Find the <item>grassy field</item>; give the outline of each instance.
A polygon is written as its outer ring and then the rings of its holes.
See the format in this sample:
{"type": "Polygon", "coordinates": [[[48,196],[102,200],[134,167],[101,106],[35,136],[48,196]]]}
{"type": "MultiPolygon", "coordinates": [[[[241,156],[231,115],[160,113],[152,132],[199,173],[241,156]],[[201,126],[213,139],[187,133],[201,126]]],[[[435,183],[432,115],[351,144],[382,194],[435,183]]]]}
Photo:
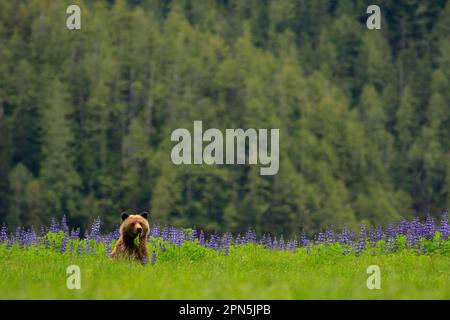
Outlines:
{"type": "Polygon", "coordinates": [[[302,247],[294,252],[283,250],[269,250],[257,245],[230,246],[229,255],[187,242],[180,246],[169,245],[162,251],[158,249],[155,261],[145,266],[125,260],[113,262],[106,254],[105,244],[96,244],[94,252],[79,253],[68,249],[63,253],[56,247],[31,247],[24,249],[15,244],[9,248],[4,244],[0,244],[0,299],[450,299],[450,256],[446,254],[430,254],[418,255],[416,251],[409,249],[386,254],[367,249],[359,258],[353,254],[344,255],[340,246],[323,246],[315,248],[308,253],[302,247]],[[81,290],[69,290],[66,286],[66,268],[70,265],[79,265],[81,272],[81,290]],[[369,290],[365,284],[369,276],[366,272],[367,267],[375,264],[381,268],[381,289],[369,290]]]}

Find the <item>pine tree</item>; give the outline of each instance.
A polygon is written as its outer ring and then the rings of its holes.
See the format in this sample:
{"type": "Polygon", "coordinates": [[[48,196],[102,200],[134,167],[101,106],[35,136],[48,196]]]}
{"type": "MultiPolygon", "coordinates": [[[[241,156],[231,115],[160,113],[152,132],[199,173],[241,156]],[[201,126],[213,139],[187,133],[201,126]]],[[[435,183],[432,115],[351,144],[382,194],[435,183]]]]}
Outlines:
{"type": "Polygon", "coordinates": [[[64,214],[75,217],[79,211],[77,207],[81,181],[74,167],[73,159],[74,160],[72,147],[73,139],[70,117],[72,111],[68,95],[67,88],[59,80],[55,80],[50,84],[46,108],[43,111],[43,117],[41,125],[43,133],[43,147],[42,145],[43,159],[41,165],[40,179],[42,184],[49,192],[49,215],[61,216],[64,214]]]}

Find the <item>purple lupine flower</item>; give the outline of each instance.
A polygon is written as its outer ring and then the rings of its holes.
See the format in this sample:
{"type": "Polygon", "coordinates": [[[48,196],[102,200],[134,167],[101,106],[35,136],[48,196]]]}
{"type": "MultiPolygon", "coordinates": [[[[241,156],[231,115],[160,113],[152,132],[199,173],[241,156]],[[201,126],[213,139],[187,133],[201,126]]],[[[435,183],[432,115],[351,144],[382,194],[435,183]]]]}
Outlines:
{"type": "Polygon", "coordinates": [[[79,239],[80,232],[80,228],[76,228],[78,229],[72,229],[71,233],[70,234],[70,239],[75,240],[79,240],[80,238],[79,239]]]}
{"type": "Polygon", "coordinates": [[[61,220],[61,227],[62,229],[66,235],[69,235],[69,227],[68,227],[66,215],[64,214],[61,220]]]}
{"type": "Polygon", "coordinates": [[[46,232],[44,227],[45,226],[41,225],[39,234],[42,238],[44,236],[46,232]]]}
{"type": "Polygon", "coordinates": [[[266,243],[268,248],[271,249],[272,249],[273,239],[271,235],[269,235],[271,234],[267,235],[266,240],[267,238],[266,243]]]}
{"type": "Polygon", "coordinates": [[[283,235],[280,236],[279,244],[279,248],[280,250],[284,250],[285,248],[285,243],[283,235]]]}
{"type": "Polygon", "coordinates": [[[151,236],[155,238],[161,237],[160,236],[160,226],[158,225],[154,225],[151,230],[151,236]]]}
{"type": "Polygon", "coordinates": [[[306,253],[309,254],[311,250],[310,245],[310,241],[307,239],[305,239],[303,243],[303,247],[306,248],[306,253]]]}
{"type": "Polygon", "coordinates": [[[386,245],[384,251],[386,253],[390,253],[394,251],[395,246],[396,242],[395,243],[396,238],[391,238],[393,237],[386,236],[386,245]]]}
{"type": "Polygon", "coordinates": [[[278,241],[276,237],[274,237],[270,247],[270,249],[275,250],[276,250],[279,248],[279,244],[278,241]]]}
{"type": "Polygon", "coordinates": [[[199,238],[199,240],[198,244],[202,246],[205,245],[205,236],[203,230],[201,230],[199,238]]]}
{"type": "Polygon", "coordinates": [[[109,258],[111,255],[111,242],[107,242],[106,247],[106,253],[109,258]]]}
{"type": "Polygon", "coordinates": [[[2,227],[0,233],[0,242],[6,242],[8,240],[7,229],[6,225],[3,221],[2,227]]]}
{"type": "Polygon", "coordinates": [[[376,241],[377,243],[382,240],[383,236],[383,229],[381,228],[377,228],[376,231],[376,241]]]}
{"type": "Polygon", "coordinates": [[[169,241],[173,243],[174,244],[178,245],[178,246],[182,244],[184,240],[184,232],[176,228],[171,226],[169,229],[169,241]]]}
{"type": "Polygon", "coordinates": [[[191,242],[195,241],[195,240],[197,237],[197,233],[198,233],[196,229],[193,229],[190,235],[190,241],[193,241],[191,242]]]}
{"type": "Polygon", "coordinates": [[[50,229],[49,227],[49,232],[56,233],[60,232],[59,231],[59,227],[57,223],[56,222],[54,217],[52,217],[51,220],[50,229]]]}
{"type": "Polygon", "coordinates": [[[344,225],[341,232],[341,244],[344,245],[349,245],[351,242],[350,236],[346,226],[344,225]]]}
{"type": "Polygon", "coordinates": [[[323,232],[321,231],[320,231],[317,238],[317,243],[320,244],[324,244],[325,242],[325,236],[323,232]]]}
{"type": "Polygon", "coordinates": [[[298,243],[297,239],[295,239],[291,242],[290,249],[290,250],[294,250],[296,251],[298,247],[298,243]]]}
{"type": "Polygon", "coordinates": [[[425,235],[424,233],[426,239],[431,239],[434,237],[436,230],[436,226],[433,218],[429,215],[428,214],[425,222],[424,231],[425,235]]]}
{"type": "Polygon", "coordinates": [[[223,235],[222,242],[222,246],[225,257],[226,256],[228,255],[230,246],[232,240],[232,236],[230,234],[226,233],[223,235]]]}
{"type": "Polygon", "coordinates": [[[61,243],[60,252],[62,254],[64,254],[66,252],[67,244],[67,238],[65,237],[64,236],[61,243]]]}
{"type": "Polygon", "coordinates": [[[24,229],[20,234],[20,237],[19,242],[21,247],[25,247],[29,245],[30,241],[29,233],[28,231],[24,229]]]}
{"type": "Polygon", "coordinates": [[[212,248],[210,249],[218,250],[220,247],[218,236],[215,234],[211,234],[210,238],[207,244],[206,245],[207,248],[212,248]]]}
{"type": "Polygon", "coordinates": [[[235,242],[236,246],[237,245],[243,244],[242,243],[241,235],[239,233],[236,237],[235,242]]]}
{"type": "Polygon", "coordinates": [[[22,244],[22,231],[20,227],[17,227],[16,230],[14,238],[15,241],[18,242],[18,243],[21,248],[22,244]]]}
{"type": "Polygon", "coordinates": [[[156,252],[157,251],[153,251],[152,254],[151,264],[152,266],[155,265],[157,257],[156,252]]]}
{"type": "Polygon", "coordinates": [[[370,246],[373,247],[376,245],[377,241],[377,230],[372,228],[369,231],[368,238],[370,246]]]}
{"type": "Polygon", "coordinates": [[[407,221],[402,217],[399,223],[397,228],[398,232],[398,234],[402,235],[406,235],[408,230],[409,225],[407,221]]]}
{"type": "Polygon", "coordinates": [[[328,245],[333,243],[337,241],[335,234],[333,227],[334,226],[331,226],[327,228],[324,237],[325,235],[325,243],[328,245]]]}
{"type": "Polygon", "coordinates": [[[362,252],[363,252],[365,248],[365,244],[364,241],[360,240],[357,243],[356,249],[355,254],[356,252],[356,256],[360,256],[362,252]]]}
{"type": "Polygon", "coordinates": [[[268,248],[271,248],[272,242],[271,236],[267,234],[264,234],[260,241],[260,245],[261,243],[264,247],[268,248]]]}
{"type": "Polygon", "coordinates": [[[405,244],[405,248],[410,247],[410,248],[414,248],[416,245],[416,237],[414,233],[414,230],[411,229],[407,231],[406,238],[407,239],[405,244]]]}
{"type": "Polygon", "coordinates": [[[245,244],[250,243],[255,243],[256,245],[256,232],[253,230],[249,229],[246,233],[244,238],[244,242],[245,244]]]}
{"type": "Polygon", "coordinates": [[[74,255],[73,254],[74,248],[74,241],[72,241],[74,240],[70,241],[70,256],[74,255]]]}
{"type": "Polygon", "coordinates": [[[177,245],[179,245],[178,230],[172,226],[170,226],[169,229],[168,234],[169,242],[173,243],[177,245]]]}
{"type": "Polygon", "coordinates": [[[161,236],[163,240],[164,241],[168,241],[169,239],[169,234],[167,226],[164,226],[164,227],[161,232],[161,236]]]}
{"type": "Polygon", "coordinates": [[[263,235],[259,241],[259,245],[260,244],[264,246],[268,246],[266,245],[267,243],[267,236],[268,235],[264,234],[263,235]]]}
{"type": "Polygon", "coordinates": [[[29,245],[35,244],[36,235],[35,234],[33,228],[31,230],[27,230],[23,233],[22,238],[23,236],[23,242],[24,246],[31,246],[29,245]]]}
{"type": "Polygon", "coordinates": [[[300,242],[303,243],[306,239],[307,241],[307,238],[306,233],[304,229],[303,228],[300,236],[300,242]]]}
{"type": "Polygon", "coordinates": [[[12,247],[13,243],[13,241],[9,240],[8,240],[6,244],[6,250],[8,250],[12,247]]]}
{"type": "Polygon", "coordinates": [[[389,224],[386,229],[385,236],[386,236],[386,240],[389,239],[395,239],[396,237],[396,233],[395,228],[393,224],[389,224]]]}
{"type": "Polygon", "coordinates": [[[444,212],[442,215],[440,226],[440,229],[441,237],[443,240],[447,240],[450,234],[450,227],[448,219],[448,212],[444,212]]]}
{"type": "Polygon", "coordinates": [[[44,241],[45,249],[48,249],[49,247],[49,240],[47,236],[45,236],[44,241]]]}
{"type": "Polygon", "coordinates": [[[363,223],[361,226],[360,237],[357,244],[356,251],[356,256],[360,256],[363,250],[365,249],[366,245],[366,231],[365,226],[363,223]]]}
{"type": "Polygon", "coordinates": [[[412,236],[415,239],[419,239],[424,236],[424,232],[423,227],[418,218],[416,218],[418,217],[414,218],[410,226],[411,226],[412,236]]]}
{"type": "Polygon", "coordinates": [[[92,225],[91,228],[89,235],[89,239],[93,239],[97,241],[100,241],[100,232],[101,222],[100,217],[97,217],[97,218],[92,225]]]}

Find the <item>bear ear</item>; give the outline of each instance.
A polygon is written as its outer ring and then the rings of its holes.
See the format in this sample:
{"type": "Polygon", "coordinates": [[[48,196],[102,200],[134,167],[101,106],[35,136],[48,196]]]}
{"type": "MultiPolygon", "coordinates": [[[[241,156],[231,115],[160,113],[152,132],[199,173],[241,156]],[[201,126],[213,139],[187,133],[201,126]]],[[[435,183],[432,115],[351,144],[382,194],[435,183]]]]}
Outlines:
{"type": "Polygon", "coordinates": [[[144,212],[140,213],[141,216],[147,220],[148,220],[148,212],[144,212]]]}
{"type": "Polygon", "coordinates": [[[126,220],[129,216],[130,215],[124,212],[121,214],[121,217],[122,221],[126,220]]]}

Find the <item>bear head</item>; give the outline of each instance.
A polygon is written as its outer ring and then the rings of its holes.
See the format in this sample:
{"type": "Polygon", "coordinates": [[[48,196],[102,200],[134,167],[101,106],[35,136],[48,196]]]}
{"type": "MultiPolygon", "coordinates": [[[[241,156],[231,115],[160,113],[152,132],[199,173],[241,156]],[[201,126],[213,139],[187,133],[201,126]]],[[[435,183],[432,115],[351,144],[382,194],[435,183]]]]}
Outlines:
{"type": "Polygon", "coordinates": [[[120,229],[121,234],[124,238],[133,239],[137,237],[142,238],[146,237],[149,231],[148,214],[147,212],[143,212],[139,214],[134,214],[122,213],[122,223],[120,229]]]}

